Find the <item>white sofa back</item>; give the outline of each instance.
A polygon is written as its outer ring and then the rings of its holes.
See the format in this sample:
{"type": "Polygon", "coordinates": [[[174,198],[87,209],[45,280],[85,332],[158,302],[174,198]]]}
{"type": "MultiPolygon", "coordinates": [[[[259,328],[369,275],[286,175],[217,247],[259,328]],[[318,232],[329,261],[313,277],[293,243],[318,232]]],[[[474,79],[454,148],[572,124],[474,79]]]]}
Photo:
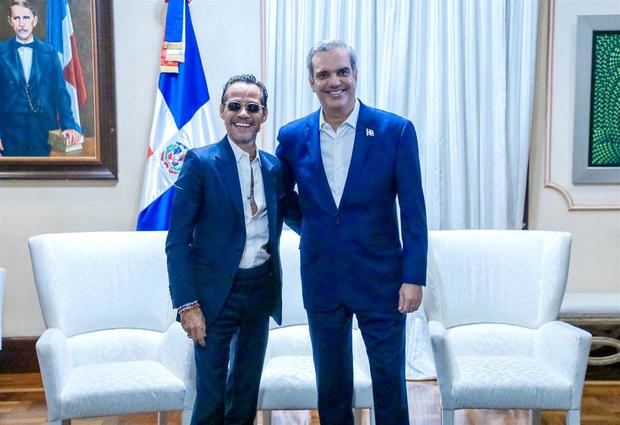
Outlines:
{"type": "Polygon", "coordinates": [[[164,248],[166,232],[92,232],[85,233],[51,234],[35,236],[29,239],[29,244],[38,296],[47,328],[58,328],[68,337],[92,331],[123,328],[152,330],[162,332],[168,329],[175,319],[169,292],[165,252],[164,248]]]}
{"type": "Polygon", "coordinates": [[[429,243],[428,286],[424,295],[424,306],[428,319],[442,322],[446,328],[475,323],[498,323],[537,328],[542,324],[557,318],[566,283],[571,239],[571,234],[560,232],[494,230],[459,230],[455,231],[430,231],[429,243]]]}

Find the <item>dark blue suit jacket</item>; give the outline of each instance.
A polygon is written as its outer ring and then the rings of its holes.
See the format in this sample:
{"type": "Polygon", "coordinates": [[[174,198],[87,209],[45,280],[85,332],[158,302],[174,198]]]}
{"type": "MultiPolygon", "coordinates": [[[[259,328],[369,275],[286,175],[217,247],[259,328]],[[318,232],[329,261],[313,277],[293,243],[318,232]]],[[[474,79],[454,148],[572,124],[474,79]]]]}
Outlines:
{"type": "MultiPolygon", "coordinates": [[[[183,167],[175,186],[175,192],[166,246],[170,287],[174,308],[198,299],[208,326],[217,317],[231,289],[234,277],[240,263],[246,240],[245,223],[240,185],[235,158],[227,137],[218,143],[188,151],[183,167]]],[[[279,201],[282,193],[280,164],[275,156],[259,151],[268,215],[269,237],[268,250],[272,259],[271,283],[274,287],[275,297],[271,313],[275,321],[281,323],[281,269],[279,253],[279,240],[282,228],[282,214],[279,201]]]]}
{"type": "MultiPolygon", "coordinates": [[[[28,89],[33,107],[41,112],[39,116],[47,130],[56,129],[77,129],[71,110],[71,104],[58,54],[52,46],[35,38],[33,50],[33,59],[28,89]]],[[[3,132],[15,123],[11,121],[11,115],[15,113],[31,113],[32,109],[26,96],[26,84],[20,60],[17,52],[18,42],[14,38],[0,43],[0,100],[0,138],[3,138],[3,132]]]]}
{"type": "Polygon", "coordinates": [[[401,283],[426,284],[427,228],[416,135],[413,123],[401,117],[360,104],[359,114],[351,162],[346,183],[339,207],[335,205],[324,170],[321,156],[319,134],[319,111],[282,127],[279,133],[279,144],[276,153],[281,161],[286,174],[285,193],[290,194],[296,182],[302,219],[288,224],[301,234],[301,267],[304,303],[309,311],[329,311],[342,303],[354,309],[362,310],[397,307],[401,283]],[[402,246],[400,241],[395,197],[399,199],[402,228],[402,246]]]}

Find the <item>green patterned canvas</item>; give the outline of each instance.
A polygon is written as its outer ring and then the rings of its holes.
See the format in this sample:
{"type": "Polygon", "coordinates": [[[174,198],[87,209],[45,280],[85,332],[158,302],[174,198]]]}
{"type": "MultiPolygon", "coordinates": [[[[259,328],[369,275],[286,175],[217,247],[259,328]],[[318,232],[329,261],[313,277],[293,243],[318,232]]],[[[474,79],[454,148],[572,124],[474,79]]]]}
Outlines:
{"type": "Polygon", "coordinates": [[[593,36],[593,52],[591,114],[589,166],[598,167],[620,166],[620,31],[594,31],[593,36]]]}

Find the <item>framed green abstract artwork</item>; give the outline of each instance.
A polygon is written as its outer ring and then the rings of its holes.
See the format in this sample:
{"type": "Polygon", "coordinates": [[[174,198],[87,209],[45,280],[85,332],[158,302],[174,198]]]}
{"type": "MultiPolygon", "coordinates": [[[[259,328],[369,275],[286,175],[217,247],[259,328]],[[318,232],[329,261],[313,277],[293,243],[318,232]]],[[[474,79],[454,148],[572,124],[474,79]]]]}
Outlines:
{"type": "Polygon", "coordinates": [[[576,62],[575,121],[573,158],[573,184],[620,183],[620,15],[590,16],[578,16],[576,62]]]}

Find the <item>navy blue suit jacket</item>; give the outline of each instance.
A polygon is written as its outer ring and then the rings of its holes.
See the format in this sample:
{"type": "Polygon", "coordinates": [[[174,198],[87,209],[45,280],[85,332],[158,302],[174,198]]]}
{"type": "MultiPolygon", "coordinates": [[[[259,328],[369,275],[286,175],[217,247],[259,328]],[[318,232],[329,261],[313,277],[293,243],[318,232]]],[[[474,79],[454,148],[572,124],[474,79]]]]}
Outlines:
{"type": "Polygon", "coordinates": [[[416,134],[413,124],[402,117],[361,104],[350,167],[339,207],[334,202],[322,163],[319,134],[319,111],[281,127],[279,134],[279,145],[276,152],[285,170],[285,193],[290,194],[296,182],[302,220],[286,222],[301,234],[301,266],[304,306],[311,311],[330,311],[342,303],[354,309],[363,310],[397,307],[401,283],[425,285],[427,256],[427,227],[416,134]],[[402,245],[400,240],[396,204],[398,195],[402,228],[402,245]]]}
{"type": "MultiPolygon", "coordinates": [[[[198,299],[208,326],[216,319],[229,293],[243,253],[246,238],[242,196],[235,158],[227,137],[218,143],[188,151],[183,167],[175,186],[175,192],[166,246],[170,288],[174,308],[198,299]]],[[[272,259],[271,282],[274,286],[275,297],[270,316],[281,323],[281,269],[279,253],[279,241],[282,228],[282,214],[280,206],[280,199],[282,192],[280,162],[272,155],[259,151],[267,207],[269,234],[268,250],[272,259]]]]}
{"type": "MultiPolygon", "coordinates": [[[[33,107],[41,112],[41,118],[48,130],[55,129],[77,129],[71,110],[71,103],[58,54],[52,46],[35,38],[34,42],[32,67],[28,88],[33,107]]],[[[28,113],[32,112],[25,93],[26,82],[23,73],[21,62],[17,52],[18,42],[14,38],[0,43],[0,105],[0,138],[2,138],[3,129],[12,125],[10,115],[14,113],[28,113]]]]}

